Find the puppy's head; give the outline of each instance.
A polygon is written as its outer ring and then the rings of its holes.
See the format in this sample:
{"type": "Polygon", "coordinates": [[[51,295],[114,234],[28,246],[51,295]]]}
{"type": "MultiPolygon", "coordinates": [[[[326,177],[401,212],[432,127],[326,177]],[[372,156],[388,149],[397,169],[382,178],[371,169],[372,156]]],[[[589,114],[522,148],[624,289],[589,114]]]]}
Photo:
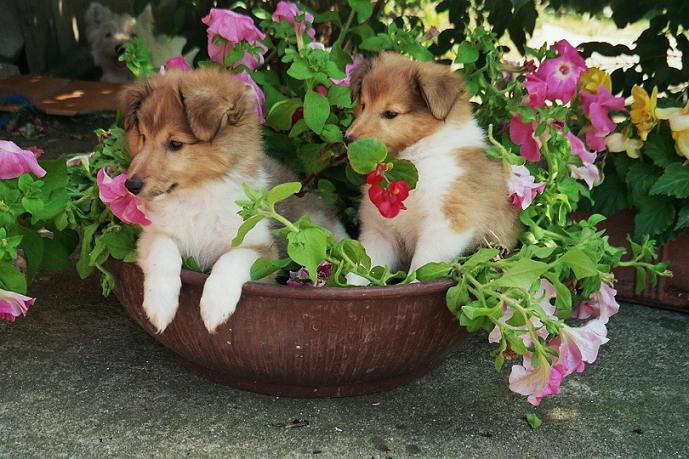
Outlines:
{"type": "Polygon", "coordinates": [[[415,62],[394,53],[382,53],[377,57],[358,66],[351,77],[352,97],[359,100],[355,113],[356,117],[346,134],[348,142],[358,138],[373,137],[382,140],[393,155],[431,134],[444,124],[446,120],[471,116],[471,113],[465,89],[461,80],[448,66],[426,62],[415,62]]]}
{"type": "Polygon", "coordinates": [[[251,176],[258,170],[262,151],[260,131],[256,113],[256,96],[252,88],[234,76],[209,68],[190,72],[170,71],[165,75],[134,83],[124,88],[120,94],[120,99],[132,162],[129,168],[127,186],[129,190],[147,201],[164,196],[173,191],[187,189],[234,172],[241,176],[251,176]]]}
{"type": "Polygon", "coordinates": [[[94,59],[98,65],[109,68],[124,68],[125,64],[117,59],[124,51],[123,45],[138,35],[152,33],[153,27],[153,17],[150,5],[136,18],[126,14],[116,14],[108,8],[97,2],[92,2],[85,14],[85,18],[87,37],[91,47],[94,59]]]}

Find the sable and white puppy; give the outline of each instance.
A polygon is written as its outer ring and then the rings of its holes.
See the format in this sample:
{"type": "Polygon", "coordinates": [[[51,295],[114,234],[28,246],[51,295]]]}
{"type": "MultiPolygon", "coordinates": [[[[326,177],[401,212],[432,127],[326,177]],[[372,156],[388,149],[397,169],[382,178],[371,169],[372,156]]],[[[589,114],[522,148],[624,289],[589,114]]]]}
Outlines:
{"type": "MultiPolygon", "coordinates": [[[[273,186],[278,183],[296,179],[286,169],[265,156],[256,111],[256,95],[253,89],[234,76],[210,68],[190,72],[174,71],[126,86],[120,95],[132,161],[128,173],[127,188],[143,200],[151,224],[144,227],[138,242],[138,262],[144,273],[144,309],[153,326],[161,333],[174,318],[178,305],[182,257],[193,256],[204,270],[213,267],[206,282],[200,304],[200,313],[206,328],[212,332],[234,312],[244,283],[250,279],[249,269],[258,257],[277,255],[272,233],[267,220],[260,223],[248,234],[241,247],[231,248],[231,241],[242,222],[235,201],[245,198],[241,184],[246,183],[256,188],[273,186]]],[[[314,196],[291,198],[289,216],[308,214],[315,223],[330,228],[341,238],[346,234],[333,211],[314,196]]]]}
{"type": "MultiPolygon", "coordinates": [[[[418,170],[419,182],[405,202],[407,209],[392,219],[383,218],[369,199],[363,199],[359,211],[361,226],[360,241],[371,257],[374,265],[386,265],[393,270],[406,268],[410,273],[429,262],[449,261],[482,245],[495,244],[511,249],[518,236],[517,212],[509,202],[506,190],[506,176],[502,163],[488,160],[483,151],[486,147],[484,133],[474,120],[466,91],[460,78],[447,66],[434,63],[415,62],[394,53],[384,53],[358,67],[352,77],[352,93],[359,101],[355,119],[345,135],[349,143],[357,138],[374,137],[384,142],[392,156],[412,161],[418,170]]],[[[350,275],[350,282],[362,284],[363,279],[350,275]]]]}
{"type": "MultiPolygon", "coordinates": [[[[136,18],[126,14],[116,14],[108,8],[97,2],[92,2],[85,13],[86,33],[95,64],[101,68],[103,72],[101,80],[114,83],[124,83],[134,80],[125,63],[118,60],[124,49],[122,45],[139,36],[152,52],[153,67],[160,67],[169,59],[181,54],[186,42],[185,37],[167,37],[154,35],[154,19],[150,3],[136,18]]],[[[191,63],[199,49],[195,48],[185,55],[186,63],[191,63]]]]}

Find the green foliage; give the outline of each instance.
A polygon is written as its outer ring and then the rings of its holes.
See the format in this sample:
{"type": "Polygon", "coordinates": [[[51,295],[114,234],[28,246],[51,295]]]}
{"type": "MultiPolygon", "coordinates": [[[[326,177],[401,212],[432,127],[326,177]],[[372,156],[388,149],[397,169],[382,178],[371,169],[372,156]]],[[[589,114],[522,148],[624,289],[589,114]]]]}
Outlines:
{"type": "Polygon", "coordinates": [[[151,49],[147,47],[141,37],[136,37],[130,41],[122,45],[125,51],[118,57],[118,60],[125,62],[130,72],[137,78],[141,78],[150,76],[153,73],[154,69],[152,62],[152,54],[151,49]]]}

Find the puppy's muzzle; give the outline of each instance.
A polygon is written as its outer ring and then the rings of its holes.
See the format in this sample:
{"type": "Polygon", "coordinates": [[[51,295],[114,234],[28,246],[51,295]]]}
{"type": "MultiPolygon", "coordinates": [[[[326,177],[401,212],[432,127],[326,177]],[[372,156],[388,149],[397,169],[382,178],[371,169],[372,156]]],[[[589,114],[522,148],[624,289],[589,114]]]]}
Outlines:
{"type": "Polygon", "coordinates": [[[127,190],[136,195],[140,193],[144,186],[144,182],[136,176],[133,176],[125,181],[125,186],[127,190]]]}

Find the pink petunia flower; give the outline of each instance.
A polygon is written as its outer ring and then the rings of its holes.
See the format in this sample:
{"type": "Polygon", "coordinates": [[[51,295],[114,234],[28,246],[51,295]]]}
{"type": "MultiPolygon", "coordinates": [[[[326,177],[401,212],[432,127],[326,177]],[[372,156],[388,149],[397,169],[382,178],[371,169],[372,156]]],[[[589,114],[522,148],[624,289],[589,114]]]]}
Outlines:
{"type": "Polygon", "coordinates": [[[184,57],[180,55],[167,60],[164,65],[164,69],[168,71],[171,70],[192,71],[192,67],[185,61],[184,57]]]}
{"type": "Polygon", "coordinates": [[[601,84],[597,93],[593,94],[589,92],[582,91],[580,95],[583,108],[597,136],[605,137],[615,129],[616,125],[609,115],[609,110],[623,110],[624,106],[624,98],[611,96],[613,95],[601,84]]]}
{"type": "Polygon", "coordinates": [[[310,13],[300,10],[297,4],[295,3],[282,0],[277,5],[272,17],[273,22],[278,23],[282,20],[286,20],[295,30],[295,32],[301,36],[305,31],[310,36],[312,40],[315,40],[315,30],[310,26],[313,24],[314,18],[310,13]],[[301,15],[305,16],[302,21],[297,21],[297,16],[301,15]]]}
{"type": "Polygon", "coordinates": [[[528,124],[524,123],[519,115],[515,114],[511,120],[509,127],[510,140],[514,143],[520,146],[520,152],[523,157],[530,161],[538,161],[540,157],[541,139],[535,135],[536,122],[532,122],[528,124]]]}
{"type": "Polygon", "coordinates": [[[252,70],[263,63],[263,56],[268,49],[260,40],[265,39],[265,34],[256,27],[251,17],[243,15],[224,9],[212,8],[207,16],[202,18],[202,22],[207,25],[208,43],[208,53],[211,60],[224,65],[224,60],[238,42],[244,41],[262,49],[257,58],[248,52],[238,61],[233,66],[244,65],[252,70]],[[220,37],[228,42],[219,46],[214,41],[216,37],[220,37]]]}
{"type": "Polygon", "coordinates": [[[594,317],[602,323],[607,324],[610,317],[617,313],[620,307],[615,298],[617,291],[606,283],[602,283],[599,291],[591,295],[590,300],[586,302],[582,302],[574,312],[572,317],[581,319],[585,319],[590,317],[594,317]]]}
{"type": "Polygon", "coordinates": [[[542,62],[535,75],[547,84],[547,91],[546,98],[550,100],[560,99],[564,104],[568,102],[575,96],[580,74],[587,70],[585,62],[574,48],[565,40],[560,40],[553,46],[558,52],[558,57],[548,59],[542,62]]]}
{"type": "Polygon", "coordinates": [[[508,196],[510,196],[514,205],[522,209],[526,209],[533,201],[538,194],[543,192],[545,185],[544,181],[536,183],[534,178],[526,167],[522,165],[519,166],[511,165],[511,170],[512,174],[507,183],[508,196]]]}
{"type": "Polygon", "coordinates": [[[324,287],[332,271],[332,263],[323,260],[317,268],[317,279],[315,284],[311,282],[308,269],[302,266],[299,270],[290,272],[290,278],[286,281],[286,285],[302,287],[307,286],[324,287]]]}
{"type": "Polygon", "coordinates": [[[259,123],[263,123],[265,119],[265,113],[264,109],[265,101],[265,97],[264,93],[260,87],[252,78],[246,71],[244,71],[235,75],[247,84],[253,89],[256,95],[256,109],[259,121],[259,123]]]}
{"type": "Polygon", "coordinates": [[[607,335],[607,330],[605,326],[601,321],[596,320],[592,320],[581,327],[572,327],[564,325],[559,334],[549,345],[558,351],[558,364],[564,371],[565,376],[575,372],[579,373],[583,372],[586,363],[592,364],[597,358],[600,346],[608,342],[607,335]]]}
{"type": "Polygon", "coordinates": [[[148,225],[150,223],[143,210],[143,205],[136,196],[132,194],[126,189],[125,184],[127,177],[126,172],[119,175],[113,178],[109,177],[104,169],[100,169],[97,174],[97,183],[99,190],[99,194],[101,201],[109,207],[113,214],[125,223],[132,224],[148,225]]]}
{"type": "Polygon", "coordinates": [[[600,176],[600,172],[597,166],[589,163],[578,167],[570,164],[569,167],[570,173],[572,177],[578,180],[583,180],[587,185],[590,190],[598,183],[600,176]]]}
{"type": "Polygon", "coordinates": [[[589,126],[585,134],[586,144],[589,148],[595,152],[603,151],[606,147],[605,141],[606,135],[604,132],[598,131],[589,126]]]}
{"type": "Polygon", "coordinates": [[[543,398],[550,395],[559,394],[561,384],[566,375],[562,366],[558,364],[553,364],[548,382],[539,394],[532,394],[527,397],[528,402],[535,406],[539,405],[543,398]]]}
{"type": "Polygon", "coordinates": [[[528,74],[523,84],[528,91],[529,97],[528,105],[532,107],[542,107],[545,103],[547,92],[547,85],[545,81],[533,74],[528,74]]]}
{"type": "Polygon", "coordinates": [[[28,297],[17,293],[0,289],[0,319],[4,319],[11,322],[15,321],[16,317],[22,316],[26,316],[28,310],[35,302],[35,298],[28,297]]]}
{"type": "Polygon", "coordinates": [[[346,64],[345,68],[345,72],[346,76],[343,80],[335,80],[331,78],[330,81],[334,84],[340,86],[350,86],[352,72],[362,63],[364,62],[364,57],[360,54],[356,54],[353,58],[353,62],[350,64],[346,64]]]}
{"type": "Polygon", "coordinates": [[[532,404],[536,406],[540,404],[540,399],[544,396],[544,392],[550,394],[559,392],[559,386],[562,379],[560,372],[553,378],[553,366],[548,362],[544,356],[539,355],[538,364],[536,368],[532,363],[533,354],[528,353],[524,355],[522,365],[513,365],[511,371],[509,378],[509,388],[514,392],[528,396],[528,401],[532,404]]]}
{"type": "Polygon", "coordinates": [[[45,176],[46,172],[38,163],[35,154],[30,150],[24,150],[19,147],[13,142],[4,140],[0,140],[0,179],[12,179],[29,172],[39,177],[45,176]]]}
{"type": "Polygon", "coordinates": [[[596,157],[596,152],[589,152],[586,148],[584,142],[576,136],[570,131],[566,135],[567,139],[568,139],[572,149],[572,153],[580,158],[584,164],[594,164],[596,157]]]}

